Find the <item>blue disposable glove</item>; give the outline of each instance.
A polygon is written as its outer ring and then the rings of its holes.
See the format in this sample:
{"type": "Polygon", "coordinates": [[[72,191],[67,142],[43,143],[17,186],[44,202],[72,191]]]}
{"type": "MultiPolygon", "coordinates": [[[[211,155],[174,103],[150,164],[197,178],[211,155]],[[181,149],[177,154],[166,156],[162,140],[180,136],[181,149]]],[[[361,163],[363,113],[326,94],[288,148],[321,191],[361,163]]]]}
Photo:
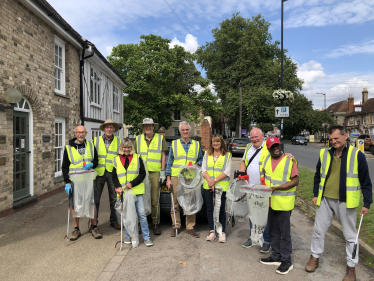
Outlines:
{"type": "Polygon", "coordinates": [[[65,184],[65,190],[68,196],[71,191],[73,189],[71,188],[71,184],[65,184]]]}
{"type": "Polygon", "coordinates": [[[85,167],[84,165],[84,170],[88,170],[92,168],[93,167],[93,163],[89,162],[90,163],[86,163],[85,167]]]}

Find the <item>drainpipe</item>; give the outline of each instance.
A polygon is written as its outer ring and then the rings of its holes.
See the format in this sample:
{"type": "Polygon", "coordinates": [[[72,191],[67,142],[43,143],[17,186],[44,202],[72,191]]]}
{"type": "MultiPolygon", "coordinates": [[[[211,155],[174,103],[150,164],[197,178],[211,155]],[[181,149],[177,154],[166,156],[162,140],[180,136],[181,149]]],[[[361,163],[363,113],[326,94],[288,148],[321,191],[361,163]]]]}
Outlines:
{"type": "Polygon", "coordinates": [[[84,125],[84,90],[83,86],[84,72],[84,60],[93,56],[94,54],[93,49],[91,54],[85,57],[85,51],[88,47],[88,45],[87,40],[82,37],[82,48],[83,46],[82,55],[80,61],[80,111],[81,125],[85,126],[84,125]]]}

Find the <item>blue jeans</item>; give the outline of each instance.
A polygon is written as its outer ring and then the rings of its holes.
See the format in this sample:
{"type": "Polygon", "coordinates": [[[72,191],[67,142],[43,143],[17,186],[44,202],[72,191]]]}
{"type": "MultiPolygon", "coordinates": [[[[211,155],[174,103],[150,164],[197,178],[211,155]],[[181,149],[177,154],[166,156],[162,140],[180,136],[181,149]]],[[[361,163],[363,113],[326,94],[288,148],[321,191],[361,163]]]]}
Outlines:
{"type": "MultiPolygon", "coordinates": [[[[144,241],[150,239],[149,232],[147,217],[145,211],[143,196],[144,195],[137,195],[137,200],[135,203],[136,211],[139,219],[143,237],[144,241]]],[[[125,228],[125,236],[126,238],[130,237],[130,236],[125,228]]]]}
{"type": "MultiPolygon", "coordinates": [[[[270,244],[270,240],[269,225],[269,220],[267,220],[267,222],[265,230],[263,234],[264,242],[264,243],[269,244],[270,244]]],[[[252,223],[250,219],[249,218],[250,228],[250,234],[251,236],[252,223]]]]}

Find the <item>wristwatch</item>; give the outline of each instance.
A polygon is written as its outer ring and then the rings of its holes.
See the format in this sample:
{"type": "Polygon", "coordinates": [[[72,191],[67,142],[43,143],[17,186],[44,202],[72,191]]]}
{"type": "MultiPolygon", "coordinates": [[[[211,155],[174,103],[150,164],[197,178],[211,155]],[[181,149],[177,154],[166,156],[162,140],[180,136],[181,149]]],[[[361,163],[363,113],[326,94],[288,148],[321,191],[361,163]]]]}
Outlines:
{"type": "Polygon", "coordinates": [[[215,182],[217,182],[217,179],[215,179],[215,182]]]}

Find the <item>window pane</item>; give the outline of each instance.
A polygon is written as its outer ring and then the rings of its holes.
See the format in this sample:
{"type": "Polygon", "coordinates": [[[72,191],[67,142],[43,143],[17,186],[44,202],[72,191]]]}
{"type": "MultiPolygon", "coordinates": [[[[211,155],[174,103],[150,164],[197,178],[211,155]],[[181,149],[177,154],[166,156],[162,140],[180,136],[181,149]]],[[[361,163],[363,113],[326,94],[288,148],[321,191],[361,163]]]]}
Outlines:
{"type": "Polygon", "coordinates": [[[25,100],[24,109],[30,109],[30,108],[27,102],[25,100]]]}
{"type": "Polygon", "coordinates": [[[93,69],[91,68],[90,72],[90,76],[93,77],[93,69]]]}
{"type": "Polygon", "coordinates": [[[58,66],[58,57],[59,56],[55,55],[55,59],[54,63],[55,61],[55,66],[58,66]]]}
{"type": "Polygon", "coordinates": [[[90,81],[90,89],[91,101],[93,101],[93,83],[91,79],[90,81]]]}
{"type": "Polygon", "coordinates": [[[58,141],[58,145],[59,147],[62,146],[62,135],[59,135],[58,141]]]}
{"type": "Polygon", "coordinates": [[[55,123],[55,134],[59,133],[58,132],[58,123],[55,123]]]}
{"type": "Polygon", "coordinates": [[[59,47],[59,55],[61,58],[62,54],[62,49],[63,48],[59,47]]]}
{"type": "Polygon", "coordinates": [[[62,123],[59,123],[59,134],[62,134],[62,123]]]}
{"type": "Polygon", "coordinates": [[[61,84],[60,80],[58,80],[57,89],[60,90],[61,90],[61,84]]]}
{"type": "Polygon", "coordinates": [[[59,67],[62,68],[62,58],[60,56],[59,61],[59,67]]]}

